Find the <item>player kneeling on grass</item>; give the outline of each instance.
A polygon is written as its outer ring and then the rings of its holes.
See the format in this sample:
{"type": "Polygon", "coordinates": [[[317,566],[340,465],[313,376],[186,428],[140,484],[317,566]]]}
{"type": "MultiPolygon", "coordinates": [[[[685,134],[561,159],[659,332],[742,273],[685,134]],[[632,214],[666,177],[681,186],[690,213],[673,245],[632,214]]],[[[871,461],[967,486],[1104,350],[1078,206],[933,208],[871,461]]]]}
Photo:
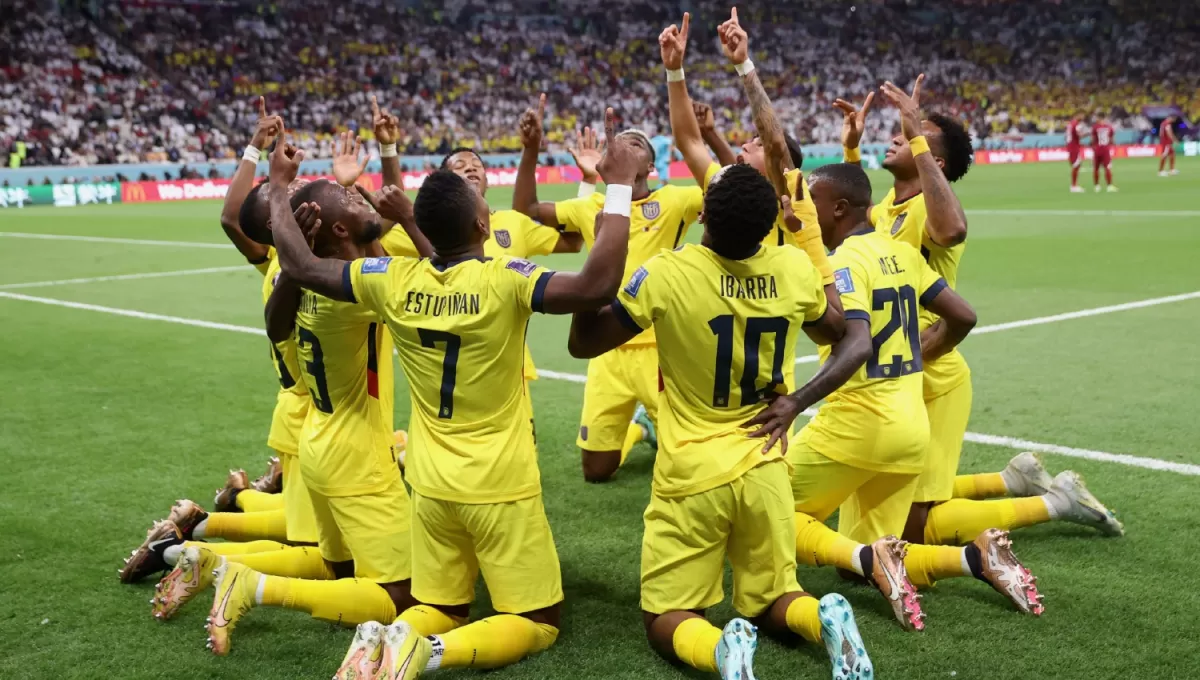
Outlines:
{"type": "Polygon", "coordinates": [[[762,409],[763,397],[785,391],[792,382],[797,338],[802,328],[818,342],[835,342],[844,331],[840,307],[827,302],[821,276],[807,255],[797,248],[763,248],[761,241],[774,226],[780,203],[769,181],[751,166],[735,165],[725,168],[711,180],[704,201],[702,245],[688,245],[653,257],[632,276],[609,307],[595,313],[577,313],[572,324],[570,350],[575,357],[594,357],[616,348],[652,326],[656,334],[664,387],[652,497],[646,510],[641,573],[641,604],[650,644],[663,655],[730,680],[751,678],[758,625],[766,631],[825,643],[836,678],[870,678],[873,671],[848,602],[836,593],[817,599],[803,591],[796,579],[796,531],[789,473],[780,443],[773,439],[764,453],[761,442],[749,438],[741,423],[762,409]],[[722,582],[725,559],[733,566],[733,608],[741,615],[719,630],[705,619],[702,612],[724,600],[722,582]]]}
{"type": "MultiPolygon", "coordinates": [[[[432,259],[372,258],[349,262],[312,255],[281,193],[272,194],[272,217],[284,273],[303,287],[332,300],[357,304],[379,317],[389,329],[411,389],[413,438],[406,476],[412,487],[412,595],[423,604],[408,609],[393,621],[387,618],[361,625],[336,677],[412,678],[427,670],[448,667],[490,668],[508,665],[550,646],[558,636],[562,591],[558,557],[543,505],[532,428],[526,412],[522,369],[525,328],[533,312],[565,314],[599,308],[610,300],[618,288],[627,251],[629,188],[638,171],[637,155],[626,141],[614,139],[611,108],[605,117],[611,143],[599,169],[621,214],[602,213],[595,243],[580,274],[551,272],[527,261],[504,256],[484,258],[484,243],[489,235],[489,207],[477,190],[449,169],[432,173],[425,181],[414,204],[416,223],[435,251],[432,259]],[[464,625],[480,571],[499,615],[464,625]]],[[[303,154],[282,144],[271,159],[272,173],[284,181],[295,174],[303,154]]]]}

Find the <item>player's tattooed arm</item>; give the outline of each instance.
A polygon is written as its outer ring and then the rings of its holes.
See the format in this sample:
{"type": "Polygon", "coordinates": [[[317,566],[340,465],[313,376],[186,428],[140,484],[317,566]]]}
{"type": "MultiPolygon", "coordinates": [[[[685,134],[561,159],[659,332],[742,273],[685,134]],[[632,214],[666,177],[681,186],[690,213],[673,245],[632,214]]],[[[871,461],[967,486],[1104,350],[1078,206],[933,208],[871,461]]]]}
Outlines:
{"type": "Polygon", "coordinates": [[[778,442],[782,442],[783,452],[787,452],[787,435],[793,422],[799,415],[843,385],[867,360],[873,352],[869,321],[862,319],[852,319],[846,322],[844,336],[832,346],[830,357],[810,380],[793,393],[770,398],[768,407],[742,425],[757,428],[748,435],[757,438],[768,438],[762,452],[767,452],[778,442]]]}
{"type": "Polygon", "coordinates": [[[533,218],[544,225],[555,226],[559,225],[555,203],[539,202],[537,195],[537,184],[536,175],[543,135],[543,122],[546,97],[543,92],[539,98],[537,110],[529,109],[520,118],[519,127],[523,150],[514,188],[512,209],[533,218]]]}
{"type": "Polygon", "coordinates": [[[736,155],[724,137],[716,127],[714,112],[709,105],[699,102],[693,102],[693,109],[696,119],[701,131],[701,136],[705,143],[716,156],[719,164],[724,167],[736,163],[736,155]]]}
{"type": "MultiPolygon", "coordinates": [[[[758,76],[758,71],[754,70],[742,77],[742,83],[751,107],[752,117],[760,139],[764,147],[766,174],[779,195],[787,192],[785,173],[793,168],[784,132],[758,76]]],[[[718,32],[724,54],[735,66],[748,61],[748,36],[738,22],[737,11],[733,7],[730,18],[719,27],[718,32]]]]}
{"type": "MultiPolygon", "coordinates": [[[[242,231],[239,220],[239,213],[249,193],[253,187],[258,163],[240,159],[224,200],[220,221],[223,230],[227,237],[247,260],[253,264],[263,263],[268,255],[268,246],[253,241],[242,231]]],[[[256,149],[265,150],[284,127],[281,117],[267,115],[264,97],[258,97],[259,116],[251,142],[256,149]]]]}
{"type": "Polygon", "coordinates": [[[976,313],[968,302],[948,286],[944,286],[935,297],[922,305],[942,318],[921,333],[921,349],[923,361],[929,362],[941,357],[955,348],[965,339],[977,323],[976,313]]]}
{"type": "MultiPolygon", "coordinates": [[[[938,159],[931,153],[923,153],[914,158],[927,210],[926,230],[933,242],[943,247],[951,247],[964,242],[967,236],[967,220],[961,204],[946,178],[938,159]]],[[[885,82],[881,89],[884,96],[900,109],[902,132],[909,141],[923,135],[919,102],[924,73],[917,77],[911,96],[890,82],[885,82]]]]}
{"type": "MultiPolygon", "coordinates": [[[[630,219],[627,215],[601,211],[596,218],[596,238],[579,273],[561,272],[554,274],[545,285],[542,312],[552,314],[564,314],[596,310],[609,303],[615,297],[623,276],[628,249],[630,219]]],[[[616,137],[614,111],[610,107],[605,114],[606,137],[609,141],[603,157],[598,165],[598,171],[611,192],[618,186],[631,187],[638,174],[639,156],[631,143],[616,137]]],[[[605,211],[613,208],[606,202],[605,211]]],[[[629,203],[625,200],[626,213],[629,203]]]]}
{"type": "MultiPolygon", "coordinates": [[[[703,182],[712,160],[703,138],[693,105],[688,93],[686,79],[668,83],[669,114],[674,142],[695,180],[699,183],[703,182]]],[[[669,71],[682,70],[690,26],[690,14],[685,12],[681,26],[672,25],[663,30],[659,37],[660,52],[665,68],[669,71]]]]}
{"type": "Polygon", "coordinates": [[[269,198],[272,232],[282,271],[303,287],[335,300],[352,301],[351,295],[345,288],[343,283],[349,263],[342,260],[317,258],[312,252],[291,208],[287,187],[296,176],[305,153],[292,146],[282,136],[270,158],[270,181],[269,198]]]}

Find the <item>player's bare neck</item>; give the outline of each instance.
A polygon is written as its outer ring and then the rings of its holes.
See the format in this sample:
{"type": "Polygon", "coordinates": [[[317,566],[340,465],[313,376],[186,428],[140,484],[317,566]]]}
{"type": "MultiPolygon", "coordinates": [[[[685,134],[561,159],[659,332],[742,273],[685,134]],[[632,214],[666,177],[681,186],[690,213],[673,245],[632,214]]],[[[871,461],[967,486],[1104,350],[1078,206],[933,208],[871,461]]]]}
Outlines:
{"type": "Polygon", "coordinates": [[[915,174],[911,177],[903,177],[896,175],[894,179],[894,183],[893,187],[895,203],[902,203],[921,193],[922,189],[919,174],[915,174]]]}
{"type": "Polygon", "coordinates": [[[449,264],[471,259],[480,259],[484,257],[483,243],[473,243],[457,248],[446,250],[437,250],[432,260],[435,265],[440,264],[449,264]]]}
{"type": "Polygon", "coordinates": [[[632,200],[635,201],[641,200],[649,196],[651,192],[648,186],[647,179],[644,177],[640,177],[636,179],[632,189],[632,200]]]}

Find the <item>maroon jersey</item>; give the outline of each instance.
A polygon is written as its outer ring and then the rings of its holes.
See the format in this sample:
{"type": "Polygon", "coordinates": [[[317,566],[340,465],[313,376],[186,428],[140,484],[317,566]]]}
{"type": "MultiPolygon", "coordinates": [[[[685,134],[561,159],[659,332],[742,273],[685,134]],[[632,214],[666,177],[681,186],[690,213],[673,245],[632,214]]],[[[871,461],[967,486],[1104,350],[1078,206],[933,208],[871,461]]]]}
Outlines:
{"type": "Polygon", "coordinates": [[[1095,125],[1092,130],[1092,146],[1095,148],[1106,148],[1110,146],[1114,143],[1114,129],[1109,123],[1103,122],[1095,125]]]}
{"type": "Polygon", "coordinates": [[[1080,120],[1074,119],[1068,123],[1066,130],[1066,143],[1068,147],[1079,147],[1081,142],[1080,137],[1080,120]]]}
{"type": "Polygon", "coordinates": [[[1165,120],[1160,124],[1159,131],[1159,142],[1164,144],[1174,140],[1174,131],[1170,120],[1165,120]]]}

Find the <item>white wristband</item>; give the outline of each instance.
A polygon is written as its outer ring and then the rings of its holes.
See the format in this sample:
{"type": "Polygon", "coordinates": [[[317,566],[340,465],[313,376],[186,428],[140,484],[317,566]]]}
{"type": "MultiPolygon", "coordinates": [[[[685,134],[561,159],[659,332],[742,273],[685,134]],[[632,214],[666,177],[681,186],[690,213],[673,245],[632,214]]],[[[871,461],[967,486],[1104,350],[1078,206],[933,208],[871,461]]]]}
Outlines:
{"type": "Polygon", "coordinates": [[[632,191],[632,185],[607,184],[603,213],[625,216],[629,217],[631,213],[632,191]]]}
{"type": "Polygon", "coordinates": [[[667,75],[667,82],[680,82],[684,80],[685,76],[683,68],[671,70],[669,69],[666,71],[667,75]]]}
{"type": "Polygon", "coordinates": [[[261,156],[261,151],[252,145],[248,145],[243,152],[242,160],[248,161],[255,164],[259,163],[261,156]]]}
{"type": "Polygon", "coordinates": [[[596,185],[593,183],[582,181],[579,184],[577,197],[582,198],[588,197],[595,193],[596,185]]]}
{"type": "Polygon", "coordinates": [[[743,77],[754,71],[755,66],[750,58],[739,64],[735,64],[734,67],[739,76],[743,77]]]}
{"type": "Polygon", "coordinates": [[[390,144],[385,144],[380,146],[380,158],[390,158],[398,156],[397,144],[394,143],[390,144]]]}

